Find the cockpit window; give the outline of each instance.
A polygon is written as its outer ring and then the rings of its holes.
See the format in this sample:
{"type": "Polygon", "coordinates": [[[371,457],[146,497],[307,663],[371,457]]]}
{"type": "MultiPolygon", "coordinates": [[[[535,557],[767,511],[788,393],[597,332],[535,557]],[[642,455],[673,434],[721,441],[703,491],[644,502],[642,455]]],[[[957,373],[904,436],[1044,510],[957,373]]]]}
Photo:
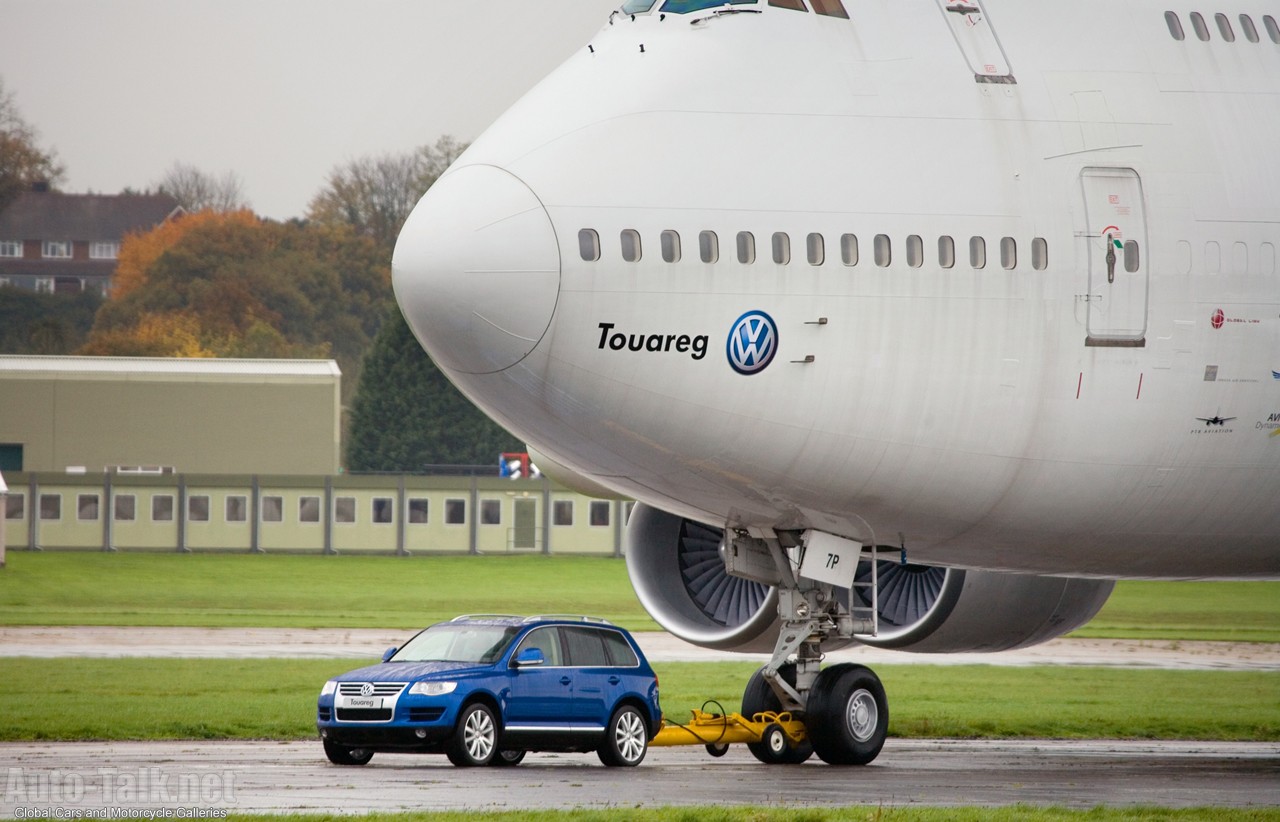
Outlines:
{"type": "Polygon", "coordinates": [[[658,0],[628,0],[623,5],[621,10],[625,14],[638,14],[647,13],[655,4],[658,0]]]}
{"type": "Polygon", "coordinates": [[[769,0],[769,5],[777,7],[806,12],[807,10],[802,0],[769,0]]]}
{"type": "Polygon", "coordinates": [[[813,10],[818,14],[847,19],[850,17],[840,0],[810,0],[813,10]]]}
{"type": "Polygon", "coordinates": [[[759,0],[667,0],[660,9],[664,12],[679,14],[684,14],[727,5],[755,5],[759,0]]]}

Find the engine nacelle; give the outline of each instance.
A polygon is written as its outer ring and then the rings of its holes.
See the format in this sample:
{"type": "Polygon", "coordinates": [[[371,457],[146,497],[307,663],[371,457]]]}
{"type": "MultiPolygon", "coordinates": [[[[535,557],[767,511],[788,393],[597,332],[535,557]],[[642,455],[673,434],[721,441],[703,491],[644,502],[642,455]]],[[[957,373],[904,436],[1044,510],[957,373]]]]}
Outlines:
{"type": "MultiPolygon", "coordinates": [[[[878,647],[935,653],[1007,650],[1041,643],[1082,626],[1100,610],[1115,582],[909,565],[881,561],[878,568],[877,594],[880,634],[859,641],[878,647]]],[[[642,605],[664,629],[694,644],[714,649],[744,652],[772,652],[780,626],[775,588],[727,575],[721,553],[723,531],[637,503],[628,524],[625,546],[629,576],[642,605]]],[[[860,574],[870,574],[870,565],[864,563],[860,574]]]]}

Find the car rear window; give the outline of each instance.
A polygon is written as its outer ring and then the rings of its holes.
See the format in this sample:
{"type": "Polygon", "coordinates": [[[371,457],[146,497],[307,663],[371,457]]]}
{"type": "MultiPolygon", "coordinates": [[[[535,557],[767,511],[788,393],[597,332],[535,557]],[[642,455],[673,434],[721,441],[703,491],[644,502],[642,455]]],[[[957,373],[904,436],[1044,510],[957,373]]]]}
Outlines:
{"type": "Polygon", "coordinates": [[[605,643],[611,665],[618,667],[635,667],[639,665],[639,661],[635,653],[622,634],[614,631],[601,631],[605,643]]]}
{"type": "Polygon", "coordinates": [[[609,657],[605,649],[604,642],[600,631],[591,628],[567,627],[561,630],[567,644],[570,664],[577,667],[605,667],[610,665],[609,657]]]}

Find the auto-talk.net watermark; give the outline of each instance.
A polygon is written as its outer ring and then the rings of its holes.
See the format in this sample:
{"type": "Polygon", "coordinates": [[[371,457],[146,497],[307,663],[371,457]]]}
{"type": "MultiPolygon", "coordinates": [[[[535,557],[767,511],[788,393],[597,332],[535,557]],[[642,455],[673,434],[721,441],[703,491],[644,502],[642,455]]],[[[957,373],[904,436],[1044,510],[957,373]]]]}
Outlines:
{"type": "Polygon", "coordinates": [[[89,771],[43,770],[9,767],[0,772],[0,794],[15,819],[220,819],[227,817],[226,807],[236,802],[233,772],[172,773],[157,767],[129,769],[103,767],[89,771]]]}

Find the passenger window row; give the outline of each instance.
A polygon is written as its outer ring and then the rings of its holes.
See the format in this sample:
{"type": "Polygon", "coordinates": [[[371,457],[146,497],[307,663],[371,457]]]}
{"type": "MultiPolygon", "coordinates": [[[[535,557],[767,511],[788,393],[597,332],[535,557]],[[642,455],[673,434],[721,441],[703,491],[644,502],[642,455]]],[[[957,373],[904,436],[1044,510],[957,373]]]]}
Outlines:
{"type": "MultiPolygon", "coordinates": [[[[1229,16],[1222,13],[1216,13],[1213,18],[1220,37],[1228,43],[1236,42],[1236,34],[1229,16]]],[[[1211,39],[1211,30],[1204,16],[1198,12],[1192,12],[1189,16],[1192,28],[1198,40],[1206,42],[1211,39]]],[[[1175,11],[1166,11],[1164,16],[1171,36],[1178,41],[1186,41],[1186,34],[1179,16],[1175,11]]],[[[1240,28],[1248,42],[1259,43],[1261,38],[1253,20],[1249,14],[1239,14],[1238,19],[1240,28]]],[[[1272,15],[1266,15],[1262,18],[1264,27],[1273,43],[1280,44],[1280,26],[1272,15]]]]}
{"type": "MultiPolygon", "coordinates": [[[[739,231],[734,238],[733,258],[743,266],[757,263],[757,242],[753,232],[739,231]]],[[[793,262],[791,236],[783,231],[771,234],[768,246],[769,259],[776,265],[788,265],[793,262]]],[[[697,257],[703,264],[716,264],[721,260],[720,241],[717,232],[705,230],[698,234],[697,257]]],[[[1002,237],[993,251],[999,258],[990,262],[1008,271],[1019,268],[1019,249],[1015,237],[1002,237]]],[[[819,267],[827,262],[826,239],[822,233],[810,233],[804,238],[803,257],[809,266],[819,267]]],[[[659,250],[664,263],[679,263],[683,257],[681,237],[676,230],[665,230],[659,236],[659,250]]],[[[624,229],[620,235],[621,256],[625,262],[638,263],[643,255],[641,234],[633,229],[624,229]]],[[[600,233],[585,227],[579,231],[579,249],[582,260],[592,263],[601,259],[600,233]]],[[[876,267],[887,268],[893,263],[893,242],[888,235],[878,234],[872,239],[871,260],[876,267]]],[[[859,236],[848,232],[839,238],[840,263],[848,268],[861,263],[859,236]]],[[[937,238],[935,259],[940,268],[951,269],[957,266],[956,240],[945,234],[937,238]]],[[[972,236],[967,241],[968,267],[978,271],[988,266],[987,242],[983,236],[972,236]]],[[[926,262],[925,241],[920,235],[909,235],[905,241],[905,262],[909,268],[922,268],[926,262]]],[[[1047,240],[1037,237],[1030,243],[1030,265],[1034,270],[1042,271],[1048,268],[1047,240]]],[[[1135,243],[1133,249],[1130,253],[1136,258],[1137,248],[1135,243]]]]}

